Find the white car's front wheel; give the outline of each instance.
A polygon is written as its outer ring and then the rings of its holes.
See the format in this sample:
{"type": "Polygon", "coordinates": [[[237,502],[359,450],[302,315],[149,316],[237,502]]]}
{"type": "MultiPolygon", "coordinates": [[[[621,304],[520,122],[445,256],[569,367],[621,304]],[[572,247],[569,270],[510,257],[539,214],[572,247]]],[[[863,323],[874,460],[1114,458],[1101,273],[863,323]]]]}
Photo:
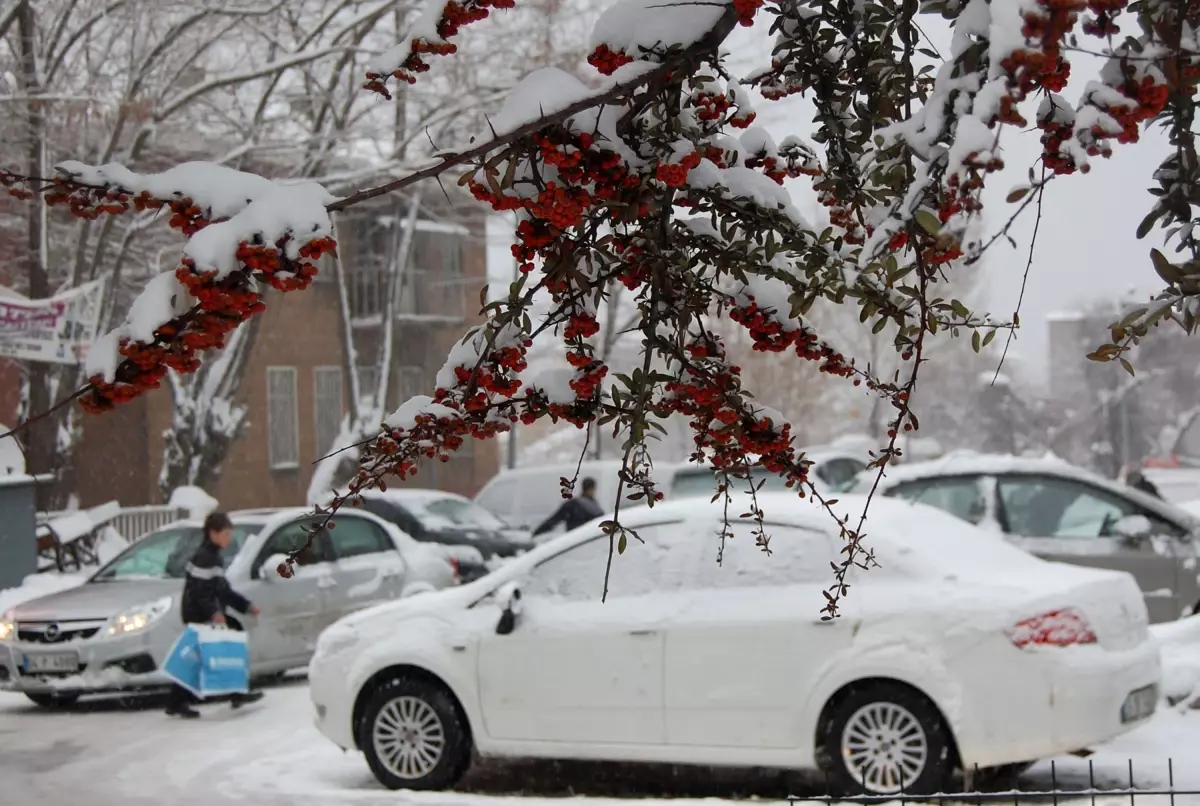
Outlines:
{"type": "Polygon", "coordinates": [[[375,690],[364,710],[359,743],[376,778],[390,789],[442,789],[452,787],[466,770],[470,757],[471,743],[468,730],[451,695],[444,687],[423,679],[402,676],[392,679],[375,690]]]}
{"type": "Polygon", "coordinates": [[[925,795],[943,791],[953,768],[950,734],[937,708],[917,691],[898,684],[876,682],[866,684],[851,691],[829,711],[823,725],[826,773],[831,787],[839,794],[848,792],[875,795],[906,793],[925,795]]]}

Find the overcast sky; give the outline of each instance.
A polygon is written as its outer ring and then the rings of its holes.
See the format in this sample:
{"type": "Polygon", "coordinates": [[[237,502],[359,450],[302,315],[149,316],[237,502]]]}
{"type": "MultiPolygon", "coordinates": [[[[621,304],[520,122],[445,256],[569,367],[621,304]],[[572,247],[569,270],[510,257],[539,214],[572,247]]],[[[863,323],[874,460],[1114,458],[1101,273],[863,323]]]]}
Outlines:
{"type": "MultiPolygon", "coordinates": [[[[1148,257],[1149,248],[1162,244],[1157,232],[1141,242],[1135,236],[1136,225],[1151,207],[1150,176],[1169,150],[1162,132],[1152,129],[1135,145],[1116,145],[1112,159],[1094,159],[1090,174],[1058,178],[1047,187],[1035,255],[1021,308],[1021,328],[1009,356],[1016,359],[1008,370],[1024,368],[1034,381],[1044,382],[1049,374],[1046,319],[1050,313],[1086,307],[1090,303],[1112,299],[1132,291],[1144,299],[1160,286],[1148,257]]],[[[1015,250],[999,241],[980,265],[960,270],[984,272],[984,303],[997,319],[1010,320],[1017,303],[1035,219],[1032,205],[1010,232],[1019,247],[1015,250]]],[[[1027,182],[1027,173],[1042,151],[1038,131],[1018,132],[1009,128],[1001,141],[1005,170],[989,178],[984,222],[990,233],[999,230],[1017,208],[1004,202],[1010,188],[1027,182]]],[[[812,106],[797,98],[779,102],[758,101],[759,119],[778,141],[789,134],[812,137],[812,106]]],[[[493,283],[505,281],[512,273],[511,235],[499,220],[491,229],[489,257],[493,283]]],[[[761,25],[762,31],[738,29],[727,44],[733,54],[748,54],[746,68],[770,57],[761,25]]],[[[1087,80],[1095,78],[1101,60],[1073,53],[1073,78],[1065,94],[1073,103],[1087,80]]],[[[812,211],[814,200],[801,179],[788,184],[801,210],[812,211]]],[[[943,54],[949,45],[948,31],[924,26],[943,54]]],[[[1097,346],[1107,337],[1105,333],[1096,333],[1097,346]]]]}

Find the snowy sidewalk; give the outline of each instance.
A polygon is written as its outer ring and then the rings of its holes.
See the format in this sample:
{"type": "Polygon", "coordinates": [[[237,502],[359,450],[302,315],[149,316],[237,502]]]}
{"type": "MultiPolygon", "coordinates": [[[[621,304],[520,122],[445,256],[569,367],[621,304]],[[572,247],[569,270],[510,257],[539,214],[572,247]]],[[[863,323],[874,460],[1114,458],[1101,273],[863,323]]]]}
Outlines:
{"type": "MultiPolygon", "coordinates": [[[[588,794],[587,806],[628,806],[634,793],[673,795],[670,806],[720,806],[720,800],[698,798],[756,794],[768,799],[786,794],[786,782],[727,782],[702,770],[667,781],[657,773],[627,781],[603,765],[537,765],[475,770],[464,783],[465,793],[394,793],[378,786],[360,755],[340,752],[311,726],[311,706],[303,679],[286,685],[269,689],[263,704],[235,712],[223,703],[203,707],[204,718],[194,722],[171,721],[160,712],[161,700],[141,698],[130,705],[113,700],[86,702],[73,711],[53,712],[37,709],[20,696],[0,693],[0,772],[5,804],[36,803],[40,806],[202,806],[248,804],[263,806],[351,806],[381,803],[437,806],[561,806],[570,794],[588,794]],[[533,797],[506,795],[515,791],[529,792],[533,797]]],[[[1092,758],[1098,784],[1121,787],[1128,777],[1128,760],[1133,757],[1137,782],[1140,787],[1166,787],[1168,758],[1174,756],[1176,789],[1200,789],[1200,712],[1159,714],[1150,724],[1100,749],[1092,758]]],[[[1056,776],[1062,788],[1077,789],[1087,785],[1087,760],[1069,758],[1056,760],[1056,776]]],[[[1025,789],[1050,788],[1049,764],[1043,763],[1029,773],[1022,784],[1025,789]]],[[[1135,806],[1167,806],[1168,799],[1138,796],[1135,806]]],[[[1129,796],[1096,798],[1104,806],[1130,804],[1129,796]]],[[[1200,805],[1200,797],[1176,797],[1177,806],[1200,805]]]]}

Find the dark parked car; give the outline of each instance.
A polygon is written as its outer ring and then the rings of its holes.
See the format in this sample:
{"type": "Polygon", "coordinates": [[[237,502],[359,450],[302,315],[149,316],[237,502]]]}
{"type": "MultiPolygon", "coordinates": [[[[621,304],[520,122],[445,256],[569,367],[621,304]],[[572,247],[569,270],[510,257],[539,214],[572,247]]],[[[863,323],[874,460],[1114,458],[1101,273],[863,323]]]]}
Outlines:
{"type": "Polygon", "coordinates": [[[467,498],[451,493],[425,489],[401,489],[363,493],[362,508],[397,525],[416,540],[473,550],[463,552],[457,557],[460,576],[463,582],[469,582],[488,573],[496,559],[514,556],[532,547],[532,538],[527,531],[508,527],[504,522],[467,498]]]}

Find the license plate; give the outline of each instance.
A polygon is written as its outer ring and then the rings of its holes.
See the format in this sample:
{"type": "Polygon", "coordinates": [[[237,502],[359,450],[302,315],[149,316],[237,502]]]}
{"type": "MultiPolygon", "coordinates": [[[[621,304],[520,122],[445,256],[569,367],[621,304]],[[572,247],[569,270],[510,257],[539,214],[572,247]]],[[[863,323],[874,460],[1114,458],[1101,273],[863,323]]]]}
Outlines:
{"type": "Polygon", "coordinates": [[[1133,691],[1126,697],[1121,710],[1121,723],[1129,723],[1149,717],[1155,712],[1158,698],[1157,686],[1151,685],[1133,691]]]}
{"type": "Polygon", "coordinates": [[[23,667],[27,673],[72,673],[79,670],[79,661],[77,653],[71,652],[58,652],[54,653],[47,653],[25,654],[23,667]]]}

